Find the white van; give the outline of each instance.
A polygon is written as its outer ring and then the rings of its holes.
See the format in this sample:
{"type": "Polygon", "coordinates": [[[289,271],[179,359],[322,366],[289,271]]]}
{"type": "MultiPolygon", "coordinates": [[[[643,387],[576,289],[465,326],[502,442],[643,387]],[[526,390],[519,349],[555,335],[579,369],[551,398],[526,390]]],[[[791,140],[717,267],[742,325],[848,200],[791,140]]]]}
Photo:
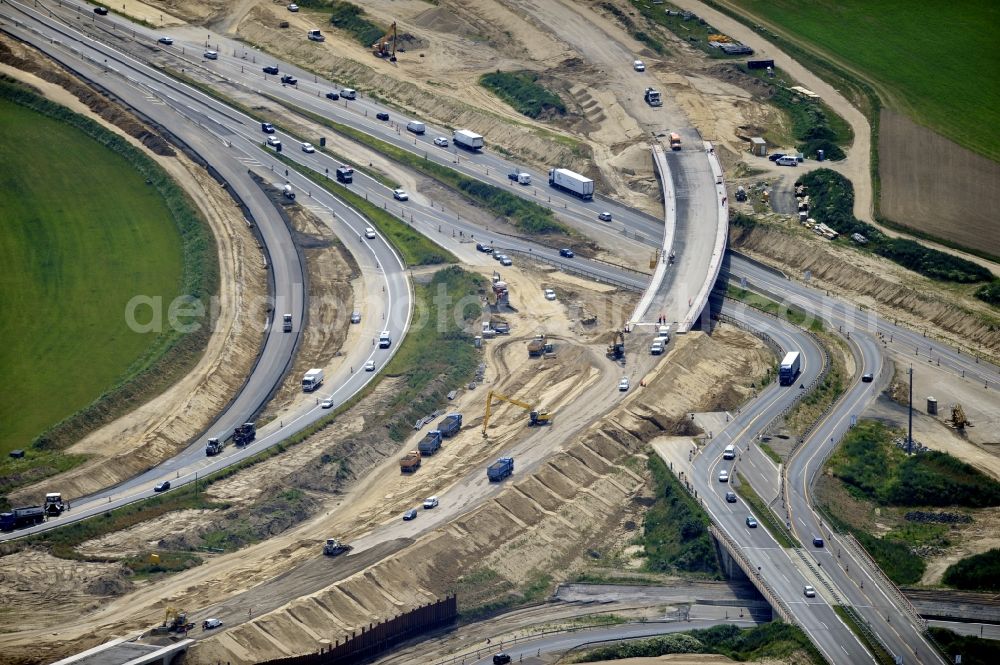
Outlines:
{"type": "Polygon", "coordinates": [[[791,166],[795,167],[798,163],[797,159],[793,156],[784,156],[776,160],[776,164],[782,166],[791,166]]]}
{"type": "Polygon", "coordinates": [[[381,332],[379,338],[379,348],[389,348],[391,345],[391,339],[390,332],[386,330],[381,332]]]}
{"type": "Polygon", "coordinates": [[[340,90],[340,97],[344,99],[352,100],[356,99],[357,95],[356,90],[347,88],[340,90]]]}
{"type": "Polygon", "coordinates": [[[723,459],[730,460],[736,458],[736,451],[735,446],[731,444],[726,447],[723,454],[723,459]]]}
{"type": "Polygon", "coordinates": [[[406,128],[409,131],[416,134],[424,134],[426,130],[426,126],[423,122],[415,121],[411,121],[407,123],[406,128]]]}

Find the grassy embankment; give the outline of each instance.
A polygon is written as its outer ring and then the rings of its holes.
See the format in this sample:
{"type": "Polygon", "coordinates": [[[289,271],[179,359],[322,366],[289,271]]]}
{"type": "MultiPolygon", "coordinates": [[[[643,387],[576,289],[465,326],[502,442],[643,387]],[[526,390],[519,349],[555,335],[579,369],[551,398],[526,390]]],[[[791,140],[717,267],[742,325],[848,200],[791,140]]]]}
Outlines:
{"type": "Polygon", "coordinates": [[[748,629],[743,629],[730,624],[719,626],[599,647],[575,658],[573,662],[590,662],[686,653],[691,654],[720,654],[739,662],[767,661],[824,664],[826,660],[801,629],[795,626],[781,622],[775,622],[748,629]]]}
{"type": "Polygon", "coordinates": [[[874,83],[888,103],[970,149],[996,160],[1000,159],[1000,134],[982,130],[1000,124],[1000,78],[985,74],[998,68],[994,32],[989,29],[1000,22],[1000,7],[991,2],[974,1],[950,6],[944,11],[933,5],[918,5],[902,0],[873,3],[862,0],[820,0],[804,3],[793,0],[735,0],[733,4],[814,45],[854,72],[861,72],[874,83]]]}
{"type": "Polygon", "coordinates": [[[950,660],[957,654],[962,654],[962,665],[994,665],[1000,661],[1000,641],[972,636],[961,636],[945,628],[935,627],[930,627],[929,632],[941,650],[943,655],[950,660]]]}
{"type": "Polygon", "coordinates": [[[776,302],[767,297],[729,283],[727,287],[726,296],[732,299],[737,300],[762,311],[766,312],[795,325],[816,332],[821,332],[824,328],[821,320],[812,316],[798,308],[776,302]]]}
{"type": "Polygon", "coordinates": [[[909,521],[903,517],[895,518],[893,509],[924,507],[945,508],[987,508],[1000,505],[1000,484],[972,467],[945,453],[935,451],[909,456],[892,442],[901,435],[876,421],[861,421],[848,434],[826,465],[827,474],[839,482],[839,488],[849,493],[851,509],[844,509],[848,502],[837,499],[836,491],[823,490],[823,506],[828,518],[836,528],[853,533],[875,559],[886,574],[898,584],[911,584],[919,581],[926,567],[922,559],[911,553],[911,548],[920,545],[946,546],[950,544],[947,524],[909,521]],[[871,535],[877,508],[881,525],[890,524],[893,528],[881,537],[871,535]],[[839,507],[830,502],[844,503],[839,507]]]}
{"type": "Polygon", "coordinates": [[[655,37],[645,30],[639,28],[635,22],[629,15],[613,4],[608,2],[603,2],[600,7],[614,15],[632,37],[643,44],[658,55],[663,56],[670,55],[669,51],[660,40],[655,37]]]}
{"type": "MultiPolygon", "coordinates": [[[[399,441],[411,432],[413,421],[445,402],[447,392],[473,378],[479,357],[472,344],[472,338],[457,324],[453,306],[467,296],[478,295],[486,283],[481,276],[450,266],[436,273],[429,283],[413,285],[417,312],[427,312],[427,325],[413,326],[394,357],[375,381],[354,397],[334,409],[322,419],[277,445],[233,466],[201,479],[197,486],[187,485],[86,520],[66,525],[0,548],[3,553],[29,546],[45,549],[62,558],[104,561],[109,559],[85,557],[75,550],[83,542],[145,522],[170,512],[189,509],[231,510],[233,505],[206,499],[205,488],[282,453],[332,424],[338,417],[372,392],[384,376],[404,376],[407,384],[368,418],[384,423],[393,439],[399,441]]],[[[205,547],[229,552],[259,540],[263,537],[254,531],[246,514],[240,514],[226,528],[199,535],[205,547]]],[[[139,575],[179,571],[201,563],[194,551],[158,551],[160,564],[149,563],[149,552],[119,560],[139,575]]],[[[291,515],[298,512],[307,497],[298,488],[288,488],[276,496],[266,496],[244,508],[256,514],[264,512],[273,515],[273,523],[289,526],[293,523],[291,515]]],[[[466,299],[460,319],[469,326],[481,316],[480,308],[469,305],[466,299]]]]}
{"type": "Polygon", "coordinates": [[[721,574],[714,546],[708,531],[709,519],[707,515],[660,458],[654,454],[648,458],[648,468],[652,476],[655,501],[646,513],[643,525],[643,533],[640,541],[644,548],[646,559],[645,568],[651,572],[684,573],[716,578],[721,574]]]}
{"type": "Polygon", "coordinates": [[[884,257],[906,268],[931,279],[959,284],[974,284],[987,283],[974,292],[976,296],[988,302],[1000,291],[1000,281],[986,268],[970,261],[923,245],[911,239],[889,237],[874,227],[855,218],[853,214],[854,192],[852,183],[843,176],[827,169],[820,169],[804,175],[795,183],[807,186],[811,202],[810,215],[818,221],[826,224],[841,234],[834,242],[848,245],[884,257]],[[867,243],[860,245],[850,238],[856,233],[866,237],[867,243]]]}
{"type": "MultiPolygon", "coordinates": [[[[205,305],[217,288],[218,269],[212,236],[190,200],[156,163],[124,139],[87,118],[48,101],[9,79],[0,80],[0,163],[5,164],[0,212],[6,232],[0,238],[0,252],[9,275],[3,287],[6,310],[0,329],[0,380],[8,389],[0,411],[0,494],[78,465],[82,457],[61,454],[62,448],[163,390],[195,365],[210,333],[206,325],[185,334],[170,326],[165,312],[175,297],[189,294],[205,305]],[[134,295],[158,299],[157,313],[162,315],[162,330],[138,332],[129,327],[125,308],[134,295]],[[14,448],[28,449],[25,459],[11,460],[5,453],[14,448]]],[[[142,324],[152,322],[151,307],[138,308],[135,319],[142,324]]]]}
{"type": "Polygon", "coordinates": [[[740,56],[728,55],[718,48],[711,46],[708,37],[721,32],[709,24],[695,18],[685,18],[679,11],[677,7],[668,4],[654,5],[643,0],[630,0],[630,5],[650,22],[673,33],[677,38],[702,51],[711,58],[722,59],[729,59],[733,58],[746,59],[746,55],[740,56]],[[672,12],[669,16],[667,10],[672,12]]]}
{"type": "Polygon", "coordinates": [[[482,75],[479,80],[480,84],[495,94],[521,114],[536,119],[540,117],[546,118],[565,115],[566,107],[560,96],[538,83],[539,74],[529,71],[519,71],[505,72],[498,71],[482,75]]]}

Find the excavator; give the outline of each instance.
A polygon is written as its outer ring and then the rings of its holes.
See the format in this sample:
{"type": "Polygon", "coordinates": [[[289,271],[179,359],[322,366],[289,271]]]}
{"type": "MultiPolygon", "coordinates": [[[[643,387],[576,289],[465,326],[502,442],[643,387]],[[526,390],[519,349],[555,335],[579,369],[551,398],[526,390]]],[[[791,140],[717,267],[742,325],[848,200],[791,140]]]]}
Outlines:
{"type": "Polygon", "coordinates": [[[607,348],[606,355],[613,360],[618,360],[624,357],[625,351],[625,339],[624,334],[621,330],[616,330],[611,344],[607,348]]]}
{"type": "Polygon", "coordinates": [[[552,416],[548,410],[544,409],[539,410],[531,405],[519,400],[512,398],[491,390],[488,394],[482,429],[483,436],[487,437],[487,428],[491,414],[494,399],[504,401],[522,408],[529,411],[529,426],[541,426],[550,424],[552,416]]]}
{"type": "Polygon", "coordinates": [[[373,53],[376,57],[387,58],[392,62],[398,61],[395,54],[396,48],[396,22],[393,22],[386,34],[381,37],[376,43],[372,45],[373,53]]]}
{"type": "Polygon", "coordinates": [[[172,607],[167,607],[165,611],[165,616],[163,626],[170,632],[184,633],[194,629],[194,623],[187,622],[187,614],[183,610],[179,611],[172,607]]]}

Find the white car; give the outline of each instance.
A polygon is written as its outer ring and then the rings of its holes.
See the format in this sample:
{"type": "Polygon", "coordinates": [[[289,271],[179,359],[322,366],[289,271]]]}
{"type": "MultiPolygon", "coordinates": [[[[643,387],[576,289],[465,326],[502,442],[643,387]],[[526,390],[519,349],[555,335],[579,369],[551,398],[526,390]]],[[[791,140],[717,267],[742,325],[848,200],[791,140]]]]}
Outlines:
{"type": "Polygon", "coordinates": [[[296,4],[292,3],[287,6],[288,11],[293,12],[298,12],[300,7],[296,4]]]}
{"type": "Polygon", "coordinates": [[[365,230],[365,237],[368,239],[374,239],[376,238],[376,234],[374,230],[370,227],[366,227],[365,230]]]}
{"type": "Polygon", "coordinates": [[[728,483],[729,479],[729,475],[727,470],[724,469],[719,472],[718,478],[719,482],[728,483]]]}
{"type": "Polygon", "coordinates": [[[171,45],[174,43],[174,39],[170,37],[166,36],[165,36],[158,38],[158,42],[165,45],[171,45]]]}
{"type": "Polygon", "coordinates": [[[628,377],[623,377],[620,381],[618,385],[619,391],[628,391],[630,387],[630,382],[628,377]]]}
{"type": "Polygon", "coordinates": [[[598,214],[598,219],[602,221],[606,221],[608,222],[612,221],[612,214],[609,212],[602,212],[598,214]]]}
{"type": "Polygon", "coordinates": [[[370,360],[368,361],[367,361],[364,367],[365,371],[371,372],[375,371],[376,367],[375,361],[371,360],[370,360]]]}
{"type": "Polygon", "coordinates": [[[315,152],[315,148],[313,147],[311,143],[306,142],[302,144],[301,148],[303,152],[308,153],[313,153],[315,152]]]}
{"type": "Polygon", "coordinates": [[[556,292],[552,289],[544,289],[544,297],[548,300],[552,301],[556,300],[556,292]]]}
{"type": "Polygon", "coordinates": [[[816,592],[813,586],[807,584],[804,588],[804,593],[805,597],[811,598],[816,596],[816,592]]]}
{"type": "Polygon", "coordinates": [[[431,509],[437,507],[439,504],[439,500],[435,495],[426,499],[423,503],[424,509],[431,509]]]}
{"type": "Polygon", "coordinates": [[[408,195],[406,191],[402,189],[393,189],[393,195],[396,200],[403,201],[408,201],[408,195]]]}
{"type": "Polygon", "coordinates": [[[213,50],[209,50],[204,53],[204,57],[207,59],[216,60],[218,59],[218,52],[213,50]]]}
{"type": "Polygon", "coordinates": [[[633,67],[635,71],[640,72],[644,72],[646,67],[643,61],[639,60],[635,60],[633,63],[633,67]]]}
{"type": "Polygon", "coordinates": [[[326,409],[332,408],[333,404],[333,402],[332,398],[327,398],[322,401],[320,405],[321,405],[321,408],[326,409]]]}
{"type": "Polygon", "coordinates": [[[274,147],[281,146],[281,140],[273,136],[269,136],[267,139],[267,145],[274,147]]]}
{"type": "Polygon", "coordinates": [[[433,142],[436,146],[443,147],[448,147],[450,141],[445,137],[439,137],[434,138],[433,142]]]}

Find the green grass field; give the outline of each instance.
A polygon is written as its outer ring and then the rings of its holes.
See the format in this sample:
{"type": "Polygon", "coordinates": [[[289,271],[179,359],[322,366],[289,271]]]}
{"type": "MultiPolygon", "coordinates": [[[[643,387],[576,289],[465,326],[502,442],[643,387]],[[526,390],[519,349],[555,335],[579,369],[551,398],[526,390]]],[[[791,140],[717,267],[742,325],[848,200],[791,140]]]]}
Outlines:
{"type": "Polygon", "coordinates": [[[906,0],[883,0],[875,3],[862,0],[730,0],[732,4],[818,46],[855,71],[871,79],[890,105],[959,143],[995,160],[1000,160],[1000,132],[993,130],[1000,122],[1000,55],[995,38],[1000,24],[1000,5],[986,0],[970,0],[953,4],[906,0]]]}
{"type": "Polygon", "coordinates": [[[0,290],[5,312],[0,323],[0,381],[5,396],[0,402],[0,453],[28,445],[42,431],[85,406],[115,384],[146,353],[155,336],[133,333],[126,324],[125,305],[135,295],[163,296],[164,308],[179,292],[183,267],[180,238],[163,198],[122,158],[71,126],[0,99],[0,260],[5,268],[0,290]]]}

